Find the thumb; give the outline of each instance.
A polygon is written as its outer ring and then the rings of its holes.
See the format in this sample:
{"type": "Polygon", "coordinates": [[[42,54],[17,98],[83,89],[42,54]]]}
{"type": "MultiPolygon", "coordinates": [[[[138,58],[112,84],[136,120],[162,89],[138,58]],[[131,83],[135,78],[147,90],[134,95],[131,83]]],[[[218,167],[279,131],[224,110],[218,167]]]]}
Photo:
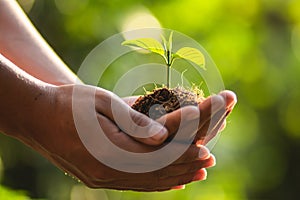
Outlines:
{"type": "Polygon", "coordinates": [[[97,112],[105,116],[115,123],[121,130],[129,135],[138,141],[148,145],[160,145],[165,141],[168,136],[168,131],[164,126],[145,115],[134,110],[128,105],[120,98],[116,95],[108,91],[102,90],[97,90],[96,95],[95,103],[97,112]]]}

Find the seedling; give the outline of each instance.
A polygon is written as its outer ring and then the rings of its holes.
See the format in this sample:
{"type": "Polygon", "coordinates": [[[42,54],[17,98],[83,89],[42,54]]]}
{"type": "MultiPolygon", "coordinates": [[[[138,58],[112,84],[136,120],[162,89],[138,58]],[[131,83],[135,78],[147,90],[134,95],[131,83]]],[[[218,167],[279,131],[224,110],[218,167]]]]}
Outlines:
{"type": "Polygon", "coordinates": [[[170,79],[171,74],[172,73],[170,73],[173,62],[177,59],[184,59],[191,62],[204,69],[205,69],[205,59],[203,54],[197,49],[190,47],[183,47],[174,53],[173,52],[173,32],[171,32],[169,36],[168,40],[162,35],[161,34],[162,42],[162,43],[157,40],[153,38],[142,38],[131,40],[127,40],[122,43],[122,45],[130,46],[135,47],[141,48],[153,53],[157,54],[163,57],[164,60],[167,67],[167,80],[166,87],[168,88],[170,87],[171,77],[170,79]]]}
{"type": "MultiPolygon", "coordinates": [[[[166,87],[156,88],[151,92],[146,92],[146,94],[138,98],[131,107],[137,111],[142,113],[155,120],[158,119],[168,113],[170,113],[185,106],[199,106],[205,99],[204,95],[202,90],[198,87],[194,85],[190,88],[185,88],[182,86],[178,86],[174,88],[170,88],[171,76],[170,72],[173,64],[176,59],[184,59],[205,70],[205,58],[203,54],[198,49],[190,47],[183,47],[176,51],[174,51],[173,47],[173,32],[171,32],[167,40],[162,34],[161,38],[162,42],[159,41],[153,38],[142,38],[131,40],[124,41],[121,45],[125,45],[138,48],[147,50],[149,52],[157,54],[161,56],[164,60],[165,64],[167,68],[167,79],[166,87]]],[[[193,138],[193,142],[199,144],[205,144],[209,138],[205,139],[207,138],[206,132],[201,132],[201,134],[197,134],[195,138],[193,138]]],[[[173,136],[170,136],[165,142],[172,140],[173,136]]],[[[181,80],[183,81],[183,71],[181,75],[181,80]]]]}
{"type": "Polygon", "coordinates": [[[173,64],[176,59],[183,59],[193,63],[202,68],[205,69],[205,59],[203,54],[197,49],[190,47],[183,47],[178,50],[174,53],[173,50],[173,32],[171,32],[167,40],[163,35],[161,35],[162,43],[153,38],[142,38],[131,40],[124,41],[122,44],[127,46],[136,47],[147,50],[151,53],[159,54],[163,59],[167,68],[167,80],[166,87],[161,88],[157,88],[152,92],[138,98],[132,106],[132,108],[154,119],[156,119],[164,115],[164,114],[172,112],[184,106],[191,105],[196,106],[204,100],[203,94],[201,89],[196,88],[192,88],[188,90],[182,87],[177,87],[170,90],[171,75],[170,71],[173,64]]]}

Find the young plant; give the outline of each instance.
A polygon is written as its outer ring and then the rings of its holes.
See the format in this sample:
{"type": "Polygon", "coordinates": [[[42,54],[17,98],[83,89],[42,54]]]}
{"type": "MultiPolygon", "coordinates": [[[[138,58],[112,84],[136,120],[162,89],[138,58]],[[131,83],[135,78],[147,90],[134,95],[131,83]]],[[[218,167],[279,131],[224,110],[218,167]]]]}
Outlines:
{"type": "Polygon", "coordinates": [[[175,59],[181,58],[194,63],[198,66],[204,69],[205,69],[205,59],[203,54],[197,49],[190,47],[183,47],[179,49],[176,53],[173,53],[172,49],[173,45],[173,32],[171,32],[167,41],[163,35],[161,35],[162,41],[162,43],[157,40],[153,38],[142,38],[131,40],[127,40],[122,43],[122,45],[137,47],[147,50],[152,53],[155,53],[163,57],[164,60],[167,67],[167,83],[166,85],[169,89],[171,80],[170,79],[170,73],[172,65],[175,59]]]}

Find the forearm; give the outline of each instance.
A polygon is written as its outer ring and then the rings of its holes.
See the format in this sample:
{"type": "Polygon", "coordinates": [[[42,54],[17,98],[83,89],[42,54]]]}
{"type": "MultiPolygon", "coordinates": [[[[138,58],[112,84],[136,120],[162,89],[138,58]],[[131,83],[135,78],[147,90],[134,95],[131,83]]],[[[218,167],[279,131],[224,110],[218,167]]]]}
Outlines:
{"type": "Polygon", "coordinates": [[[27,128],[33,123],[37,123],[35,117],[39,109],[36,109],[39,105],[43,96],[49,96],[45,94],[50,92],[49,88],[51,88],[50,85],[40,81],[29,75],[20,69],[0,54],[0,121],[0,131],[8,135],[22,139],[27,134],[29,130],[27,128]]]}
{"type": "Polygon", "coordinates": [[[34,27],[30,21],[15,0],[0,0],[0,53],[10,60],[19,67],[31,75],[45,82],[57,85],[75,83],[77,76],[70,70],[45,41],[34,27]]]}

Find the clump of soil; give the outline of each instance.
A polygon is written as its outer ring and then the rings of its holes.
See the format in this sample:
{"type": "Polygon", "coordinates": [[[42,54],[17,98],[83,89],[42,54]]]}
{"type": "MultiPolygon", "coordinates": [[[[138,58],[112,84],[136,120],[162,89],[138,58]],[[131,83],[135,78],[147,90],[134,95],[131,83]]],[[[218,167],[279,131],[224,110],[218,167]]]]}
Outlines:
{"type": "Polygon", "coordinates": [[[185,106],[192,105],[196,106],[204,100],[203,91],[195,87],[191,88],[193,89],[188,90],[182,87],[178,87],[171,89],[164,87],[162,88],[155,89],[150,93],[145,95],[138,98],[132,106],[132,108],[148,116],[153,119],[157,119],[162,116],[166,114],[174,111],[180,108],[185,106]]]}

